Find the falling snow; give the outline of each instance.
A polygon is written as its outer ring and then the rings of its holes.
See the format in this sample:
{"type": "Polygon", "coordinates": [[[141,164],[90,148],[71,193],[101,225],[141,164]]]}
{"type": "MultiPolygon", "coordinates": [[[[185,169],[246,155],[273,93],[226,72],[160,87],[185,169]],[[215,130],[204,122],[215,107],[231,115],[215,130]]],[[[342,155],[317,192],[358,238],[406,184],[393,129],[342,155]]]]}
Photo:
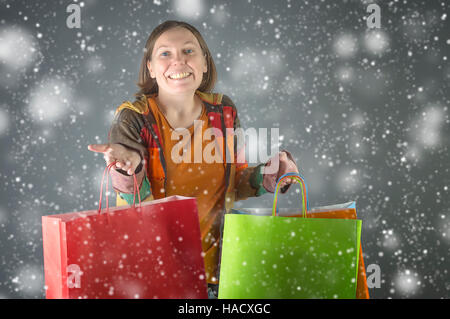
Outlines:
{"type": "MultiPolygon", "coordinates": [[[[218,75],[215,91],[227,94],[236,103],[243,128],[279,128],[279,147],[291,151],[307,183],[311,207],[356,200],[358,216],[362,221],[362,243],[365,265],[379,264],[382,277],[381,287],[369,289],[372,298],[449,298],[450,292],[448,266],[450,238],[450,163],[449,140],[450,72],[449,3],[445,1],[381,2],[381,28],[369,30],[366,25],[364,1],[323,1],[319,2],[287,1],[224,1],[212,4],[205,0],[165,0],[112,2],[104,5],[97,1],[82,2],[82,29],[66,28],[65,2],[0,1],[0,140],[1,144],[0,261],[0,298],[43,298],[45,294],[43,266],[41,216],[96,209],[104,163],[102,156],[87,151],[88,144],[105,142],[116,107],[126,100],[133,99],[144,46],[150,31],[162,20],[177,19],[192,23],[203,34],[216,64],[218,75]]],[[[128,292],[129,298],[140,298],[143,289],[138,282],[117,282],[107,288],[112,296],[120,289],[128,292]]],[[[235,203],[236,207],[272,207],[272,194],[235,203]]],[[[280,207],[299,207],[299,190],[278,197],[280,207]]],[[[115,205],[114,193],[109,185],[109,206],[115,205]]]]}

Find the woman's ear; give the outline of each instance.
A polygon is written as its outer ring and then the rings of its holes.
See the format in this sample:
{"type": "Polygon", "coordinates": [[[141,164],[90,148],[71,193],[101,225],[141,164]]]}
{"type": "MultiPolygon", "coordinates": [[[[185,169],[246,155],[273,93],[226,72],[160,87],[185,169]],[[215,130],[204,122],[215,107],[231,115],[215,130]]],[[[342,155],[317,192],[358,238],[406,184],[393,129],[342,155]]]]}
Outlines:
{"type": "Polygon", "coordinates": [[[152,70],[151,64],[149,60],[147,60],[147,68],[150,74],[151,78],[155,78],[155,76],[152,70]]]}
{"type": "Polygon", "coordinates": [[[208,64],[207,56],[205,53],[204,58],[204,62],[203,73],[206,73],[208,70],[207,64],[208,64]]]}

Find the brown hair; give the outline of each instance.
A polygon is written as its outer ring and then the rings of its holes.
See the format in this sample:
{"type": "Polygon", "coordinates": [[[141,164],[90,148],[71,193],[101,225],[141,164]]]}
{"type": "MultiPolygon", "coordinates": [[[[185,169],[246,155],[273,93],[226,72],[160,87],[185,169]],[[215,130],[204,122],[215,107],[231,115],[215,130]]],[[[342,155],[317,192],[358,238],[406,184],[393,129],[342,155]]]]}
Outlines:
{"type": "Polygon", "coordinates": [[[185,22],[169,20],[162,23],[155,28],[150,35],[146,43],[144,53],[139,71],[139,81],[137,84],[141,89],[134,95],[138,96],[144,94],[152,94],[158,92],[158,86],[156,80],[151,77],[147,67],[147,61],[151,61],[152,53],[155,43],[161,34],[168,30],[178,27],[182,27],[190,31],[197,38],[207,63],[207,72],[203,76],[203,78],[198,90],[202,92],[211,92],[215,85],[217,78],[216,68],[212,57],[208,47],[205,41],[198,30],[193,26],[185,22]]]}

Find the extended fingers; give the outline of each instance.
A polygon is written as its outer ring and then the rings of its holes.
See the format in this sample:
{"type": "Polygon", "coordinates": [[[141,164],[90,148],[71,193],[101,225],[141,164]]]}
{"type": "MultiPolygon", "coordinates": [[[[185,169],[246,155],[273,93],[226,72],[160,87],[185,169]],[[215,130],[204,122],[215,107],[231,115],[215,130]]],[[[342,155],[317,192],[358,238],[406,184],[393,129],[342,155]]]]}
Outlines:
{"type": "Polygon", "coordinates": [[[109,151],[108,151],[104,153],[104,156],[103,156],[107,166],[117,161],[114,156],[113,157],[109,151]]]}
{"type": "Polygon", "coordinates": [[[121,169],[125,171],[130,175],[134,172],[133,166],[131,161],[127,159],[127,160],[124,161],[123,165],[120,166],[122,166],[121,169]]]}
{"type": "Polygon", "coordinates": [[[88,146],[88,150],[95,152],[104,153],[110,148],[109,144],[91,144],[89,145],[88,146]]]}
{"type": "Polygon", "coordinates": [[[114,163],[113,168],[121,169],[127,172],[127,174],[132,175],[139,164],[140,160],[140,156],[135,152],[131,152],[126,149],[122,146],[118,144],[88,144],[88,149],[93,152],[102,153],[107,166],[114,163]]]}
{"type": "Polygon", "coordinates": [[[121,169],[127,172],[128,175],[132,175],[135,171],[136,169],[139,165],[141,161],[140,162],[140,157],[136,157],[131,158],[128,158],[123,162],[120,163],[121,169]]]}
{"type": "Polygon", "coordinates": [[[107,164],[108,165],[115,162],[114,168],[119,168],[123,169],[123,168],[126,164],[126,159],[124,159],[124,155],[118,150],[113,147],[109,147],[104,153],[104,157],[107,164]]]}

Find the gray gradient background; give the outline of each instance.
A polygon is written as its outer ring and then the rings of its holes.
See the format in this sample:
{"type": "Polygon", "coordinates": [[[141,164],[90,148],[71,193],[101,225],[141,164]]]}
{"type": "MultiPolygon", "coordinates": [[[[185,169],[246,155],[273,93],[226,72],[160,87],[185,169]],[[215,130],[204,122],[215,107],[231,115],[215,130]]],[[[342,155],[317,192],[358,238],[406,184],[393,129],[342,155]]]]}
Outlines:
{"type": "MultiPolygon", "coordinates": [[[[368,31],[364,18],[368,1],[200,1],[199,15],[186,16],[187,9],[177,10],[176,3],[168,1],[85,1],[81,11],[81,29],[66,28],[66,7],[73,1],[0,1],[0,31],[20,29],[30,35],[36,52],[31,62],[20,68],[13,68],[0,56],[0,124],[1,161],[0,170],[0,296],[6,298],[43,298],[44,292],[41,215],[95,209],[99,192],[99,177],[104,166],[103,158],[87,151],[87,143],[106,142],[113,111],[122,101],[132,99],[136,89],[137,73],[146,39],[155,26],[167,19],[185,20],[196,26],[203,35],[215,59],[219,77],[215,91],[227,94],[235,101],[243,127],[278,127],[283,138],[281,147],[289,150],[295,157],[308,184],[310,203],[312,207],[356,200],[358,215],[363,221],[362,241],[366,265],[377,264],[381,269],[381,288],[369,289],[372,298],[446,298],[450,297],[449,262],[450,227],[449,206],[449,132],[450,34],[449,1],[377,1],[381,8],[381,31],[390,44],[378,55],[365,46],[364,36],[368,31]],[[33,107],[33,93],[49,83],[60,83],[65,101],[43,106],[42,121],[33,107]],[[338,45],[348,36],[353,39],[354,51],[338,45]]],[[[271,207],[273,196],[267,195],[235,204],[240,207],[271,207]]],[[[298,194],[292,190],[279,198],[282,208],[299,206],[298,194]]]]}

